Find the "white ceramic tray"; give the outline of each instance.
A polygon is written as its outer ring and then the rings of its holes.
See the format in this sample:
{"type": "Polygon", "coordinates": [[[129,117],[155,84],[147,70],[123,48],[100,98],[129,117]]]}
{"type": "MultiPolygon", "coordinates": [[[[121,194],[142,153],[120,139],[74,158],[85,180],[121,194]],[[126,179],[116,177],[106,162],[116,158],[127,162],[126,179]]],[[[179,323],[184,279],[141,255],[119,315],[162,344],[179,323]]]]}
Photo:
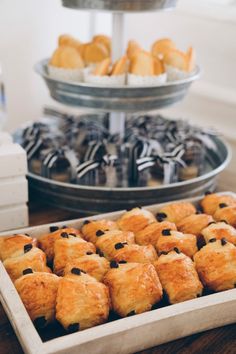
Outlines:
{"type": "MultiPolygon", "coordinates": [[[[132,353],[170,341],[196,333],[236,322],[236,289],[226,291],[214,294],[177,304],[168,306],[138,315],[118,320],[76,333],[70,334],[43,342],[30,319],[14,287],[1,262],[0,263],[0,299],[9,319],[11,322],[25,353],[30,354],[103,354],[107,353],[112,354],[125,354],[132,353]]],[[[39,237],[42,234],[49,231],[49,227],[51,224],[18,230],[18,232],[26,232],[35,237],[39,237]]],[[[87,218],[86,219],[98,219],[105,218],[116,219],[124,212],[120,211],[87,218]]],[[[79,228],[85,219],[81,219],[52,224],[58,226],[66,225],[79,228]]],[[[145,208],[153,212],[157,212],[163,204],[159,204],[145,208]]],[[[196,203],[202,198],[197,198],[187,199],[192,202],[196,203]]],[[[227,192],[227,194],[233,195],[233,193],[227,192]]],[[[1,232],[0,236],[5,235],[1,232]]]]}

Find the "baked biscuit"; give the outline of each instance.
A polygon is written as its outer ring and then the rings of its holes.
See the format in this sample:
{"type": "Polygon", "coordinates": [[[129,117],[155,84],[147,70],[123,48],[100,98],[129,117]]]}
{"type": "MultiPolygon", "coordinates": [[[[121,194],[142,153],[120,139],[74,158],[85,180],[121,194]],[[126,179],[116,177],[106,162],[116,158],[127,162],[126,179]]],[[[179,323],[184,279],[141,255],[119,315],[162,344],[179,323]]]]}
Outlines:
{"type": "Polygon", "coordinates": [[[175,202],[162,207],[156,215],[158,221],[169,221],[174,223],[178,223],[178,222],[186,217],[196,213],[196,209],[194,205],[192,203],[186,202],[175,202]]]}
{"type": "Polygon", "coordinates": [[[135,233],[136,233],[141,230],[142,230],[148,225],[154,222],[156,222],[156,220],[153,214],[149,211],[145,209],[137,207],[133,209],[124,213],[121,217],[117,222],[119,228],[124,231],[131,231],[135,233]]]}
{"type": "Polygon", "coordinates": [[[27,235],[23,234],[15,234],[17,235],[13,235],[0,237],[0,259],[3,261],[9,258],[24,254],[24,246],[29,245],[31,245],[36,246],[37,242],[37,240],[27,235]]]}
{"type": "Polygon", "coordinates": [[[97,248],[91,243],[86,241],[81,238],[75,237],[70,234],[62,233],[61,238],[55,241],[54,248],[55,257],[54,255],[53,270],[58,275],[63,275],[65,268],[68,262],[72,262],[85,255],[89,252],[95,253],[97,248]]]}
{"type": "Polygon", "coordinates": [[[49,62],[49,65],[60,68],[69,69],[80,69],[84,68],[84,63],[79,53],[75,48],[68,46],[59,46],[54,52],[49,62]]]}
{"type": "Polygon", "coordinates": [[[107,58],[102,61],[98,63],[92,72],[92,74],[98,76],[102,76],[109,75],[110,70],[111,60],[110,58],[107,58]]]}
{"type": "Polygon", "coordinates": [[[142,245],[147,245],[151,244],[155,247],[158,239],[161,235],[163,230],[166,229],[173,230],[177,230],[175,224],[168,221],[164,221],[162,222],[154,222],[148,225],[143,229],[142,230],[135,233],[135,240],[137,244],[142,245]]]}
{"type": "Polygon", "coordinates": [[[99,233],[98,231],[103,231],[101,232],[107,231],[114,230],[118,229],[118,225],[113,221],[103,219],[101,220],[86,220],[83,225],[81,229],[83,236],[85,240],[93,243],[96,244],[96,242],[99,236],[96,235],[97,231],[99,233]]]}
{"type": "Polygon", "coordinates": [[[151,49],[152,54],[156,57],[162,59],[164,56],[166,52],[167,54],[170,49],[174,49],[176,48],[175,44],[172,40],[168,38],[163,38],[165,39],[161,39],[154,42],[151,49]]]}
{"type": "Polygon", "coordinates": [[[98,43],[100,43],[105,46],[110,56],[111,52],[111,38],[105,35],[95,35],[93,38],[93,42],[98,43]]]}
{"type": "Polygon", "coordinates": [[[212,239],[220,240],[220,239],[224,238],[229,242],[230,242],[235,245],[236,245],[236,229],[230,225],[225,222],[213,222],[201,231],[206,243],[207,243],[212,239]]]}
{"type": "Polygon", "coordinates": [[[28,244],[25,248],[25,253],[11,258],[7,258],[3,263],[9,275],[13,282],[17,279],[22,276],[24,270],[30,267],[33,271],[38,272],[46,272],[50,273],[52,271],[46,265],[46,256],[44,252],[38,248],[32,246],[32,244],[28,244]]]}
{"type": "Polygon", "coordinates": [[[108,318],[110,307],[109,291],[105,285],[99,282],[94,278],[84,273],[78,268],[72,268],[71,273],[67,275],[60,280],[57,297],[56,306],[56,318],[68,332],[74,332],[95,326],[106,322],[108,318]]]}
{"type": "Polygon", "coordinates": [[[227,204],[221,203],[219,206],[219,207],[214,214],[213,217],[216,221],[220,221],[224,220],[225,221],[229,224],[234,227],[236,227],[236,205],[234,206],[227,206],[227,204]]]}
{"type": "Polygon", "coordinates": [[[199,239],[201,235],[201,232],[209,223],[213,221],[213,220],[212,216],[205,214],[193,214],[183,219],[177,223],[177,229],[182,232],[185,233],[190,233],[196,235],[199,239]]]}
{"type": "Polygon", "coordinates": [[[202,282],[208,289],[216,291],[221,291],[231,289],[235,287],[236,281],[236,247],[224,239],[220,240],[213,239],[198,252],[194,256],[194,260],[197,271],[202,282]]]}
{"type": "Polygon", "coordinates": [[[132,40],[131,39],[128,43],[128,44],[126,52],[128,59],[131,60],[133,56],[137,54],[138,52],[142,50],[142,49],[136,41],[132,40]]]}
{"type": "Polygon", "coordinates": [[[109,57],[109,53],[107,49],[104,44],[95,42],[91,42],[86,45],[84,49],[83,56],[84,60],[87,65],[92,64],[98,63],[109,57]]]}
{"type": "Polygon", "coordinates": [[[214,215],[220,204],[226,204],[229,206],[231,206],[236,205],[236,200],[233,196],[227,195],[220,195],[213,193],[212,193],[205,195],[205,197],[201,200],[200,204],[205,214],[214,215]]]}
{"type": "Polygon", "coordinates": [[[59,277],[53,274],[39,272],[33,273],[31,269],[26,269],[24,275],[15,281],[15,286],[22,300],[31,319],[34,323],[37,328],[41,328],[54,321],[55,317],[56,299],[59,281],[59,277]]]}
{"type": "Polygon", "coordinates": [[[157,242],[156,245],[158,252],[168,252],[172,250],[176,247],[177,248],[186,255],[192,258],[194,254],[198,251],[197,244],[197,239],[195,235],[191,234],[184,234],[180,232],[176,231],[172,231],[169,229],[164,229],[161,236],[159,237],[157,242]]]}
{"type": "Polygon", "coordinates": [[[127,56],[124,56],[115,62],[112,68],[111,73],[112,76],[118,75],[122,75],[126,73],[127,72],[128,62],[127,56]]]}
{"type": "Polygon", "coordinates": [[[38,239],[38,246],[46,253],[47,259],[48,262],[52,262],[54,257],[54,245],[55,241],[61,238],[61,234],[63,233],[72,234],[76,235],[76,237],[80,237],[80,231],[74,228],[69,228],[65,227],[60,229],[57,227],[52,226],[50,229],[52,230],[56,230],[48,234],[46,234],[42,236],[38,239]]]}
{"type": "Polygon", "coordinates": [[[154,68],[154,60],[153,56],[149,53],[145,51],[142,50],[137,52],[132,57],[130,64],[129,72],[136,75],[143,76],[151,76],[155,75],[154,68]]]}
{"type": "Polygon", "coordinates": [[[163,60],[165,64],[176,68],[177,69],[188,72],[189,70],[189,59],[186,53],[179,51],[181,50],[175,49],[170,49],[164,53],[163,60]]]}
{"type": "Polygon", "coordinates": [[[122,317],[137,314],[151,310],[152,306],[160,301],[162,297],[162,287],[154,267],[152,264],[133,263],[119,264],[113,261],[111,265],[113,268],[104,276],[104,282],[109,288],[112,305],[113,310],[122,317]]]}
{"type": "Polygon", "coordinates": [[[78,40],[71,36],[72,35],[62,34],[64,35],[60,35],[58,39],[58,45],[61,46],[67,46],[72,47],[76,49],[78,49],[82,43],[78,40]]]}
{"type": "Polygon", "coordinates": [[[91,252],[87,252],[87,255],[80,257],[77,259],[68,262],[64,270],[64,271],[65,276],[66,274],[71,273],[71,269],[74,268],[78,268],[82,270],[97,280],[101,282],[103,278],[106,273],[110,268],[109,263],[104,257],[100,257],[99,255],[95,254],[88,254],[91,252]]]}
{"type": "Polygon", "coordinates": [[[103,233],[102,230],[99,234],[97,231],[97,236],[98,234],[100,235],[96,243],[96,246],[101,254],[103,255],[109,260],[113,259],[113,258],[119,249],[125,245],[130,244],[134,244],[134,235],[132,232],[126,231],[116,230],[112,230],[103,233]]]}
{"type": "Polygon", "coordinates": [[[160,75],[164,73],[165,72],[165,68],[162,60],[159,59],[155,57],[153,58],[154,62],[154,75],[160,75]]]}
{"type": "Polygon", "coordinates": [[[161,255],[155,263],[155,266],[162,285],[166,293],[170,303],[172,304],[196,298],[201,296],[203,288],[201,283],[199,279],[193,263],[191,259],[177,249],[174,251],[172,251],[167,254],[161,255]]]}
{"type": "Polygon", "coordinates": [[[114,256],[114,260],[118,262],[123,261],[135,263],[151,263],[157,260],[157,254],[155,250],[154,246],[150,245],[142,246],[134,244],[132,245],[123,245],[121,242],[120,247],[114,256]]]}

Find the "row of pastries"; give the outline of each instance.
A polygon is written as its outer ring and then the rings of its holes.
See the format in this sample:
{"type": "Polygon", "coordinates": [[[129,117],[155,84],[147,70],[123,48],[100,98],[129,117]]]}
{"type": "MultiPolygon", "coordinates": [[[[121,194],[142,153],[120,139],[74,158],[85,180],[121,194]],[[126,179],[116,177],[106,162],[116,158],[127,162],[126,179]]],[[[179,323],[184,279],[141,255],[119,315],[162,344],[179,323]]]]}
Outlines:
{"type": "Polygon", "coordinates": [[[148,311],[159,306],[164,294],[170,304],[178,303],[201,296],[204,288],[211,291],[221,291],[234,288],[236,283],[236,199],[228,195],[207,194],[197,207],[188,202],[177,202],[166,205],[154,215],[150,211],[138,207],[125,212],[118,220],[86,220],[79,230],[75,228],[51,226],[49,232],[36,239],[26,234],[11,235],[0,238],[0,257],[20,296],[32,320],[38,329],[56,320],[70,333],[92,327],[107,322],[111,310],[121,317],[130,316],[148,311]]]}

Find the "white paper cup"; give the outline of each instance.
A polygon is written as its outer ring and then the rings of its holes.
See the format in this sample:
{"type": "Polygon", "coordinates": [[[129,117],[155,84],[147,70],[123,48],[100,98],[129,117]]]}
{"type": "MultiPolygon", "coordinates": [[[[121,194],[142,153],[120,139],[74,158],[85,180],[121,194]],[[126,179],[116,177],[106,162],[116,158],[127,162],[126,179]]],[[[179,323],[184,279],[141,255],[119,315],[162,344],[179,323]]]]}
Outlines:
{"type": "Polygon", "coordinates": [[[128,74],[128,85],[131,86],[159,86],[163,85],[166,81],[167,80],[167,76],[166,73],[163,74],[155,76],[143,76],[132,74],[128,74]]]}
{"type": "Polygon", "coordinates": [[[167,75],[167,81],[176,81],[180,80],[185,79],[192,75],[192,73],[191,72],[187,72],[176,68],[168,65],[165,65],[165,67],[167,75]]]}
{"type": "Polygon", "coordinates": [[[104,76],[94,75],[90,74],[92,73],[84,72],[84,81],[87,83],[92,84],[96,86],[105,86],[109,87],[114,86],[121,86],[125,85],[126,81],[126,76],[125,74],[119,75],[110,76],[106,75],[104,76]]]}
{"type": "Polygon", "coordinates": [[[51,78],[59,80],[68,81],[79,82],[83,81],[83,69],[68,69],[60,68],[48,65],[48,71],[51,78]]]}

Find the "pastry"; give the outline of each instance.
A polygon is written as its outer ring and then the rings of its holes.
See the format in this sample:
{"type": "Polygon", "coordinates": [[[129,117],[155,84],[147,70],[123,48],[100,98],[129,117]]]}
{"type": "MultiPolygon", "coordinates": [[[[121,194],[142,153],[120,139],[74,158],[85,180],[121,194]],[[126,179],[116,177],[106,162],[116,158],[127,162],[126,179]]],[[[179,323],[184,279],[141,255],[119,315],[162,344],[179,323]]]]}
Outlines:
{"type": "Polygon", "coordinates": [[[124,245],[121,243],[119,248],[113,257],[115,261],[120,262],[124,261],[128,262],[137,263],[151,263],[157,260],[157,254],[155,250],[154,246],[150,245],[142,246],[134,244],[128,245],[124,245]]]}
{"type": "Polygon", "coordinates": [[[101,324],[107,321],[109,313],[110,307],[109,291],[105,285],[99,282],[94,278],[84,273],[78,268],[72,268],[71,273],[62,278],[59,284],[56,305],[56,318],[68,332],[75,332],[101,324]]]}
{"type": "Polygon", "coordinates": [[[127,56],[129,60],[132,60],[133,56],[135,56],[138,52],[142,51],[142,49],[136,41],[132,40],[131,39],[128,43],[127,49],[126,52],[127,56]]]}
{"type": "Polygon", "coordinates": [[[194,256],[194,260],[197,271],[202,282],[208,289],[216,291],[221,291],[231,289],[235,287],[236,281],[236,250],[235,246],[223,239],[219,240],[213,239],[198,252],[194,256]]]}
{"type": "Polygon", "coordinates": [[[178,222],[186,217],[196,213],[196,209],[194,205],[192,203],[186,202],[175,202],[162,207],[156,215],[158,221],[164,221],[162,220],[169,221],[174,223],[178,223],[178,222]]]}
{"type": "Polygon", "coordinates": [[[54,321],[55,317],[56,298],[58,289],[59,279],[56,275],[42,272],[34,272],[29,268],[24,270],[24,275],[15,281],[15,286],[28,313],[35,326],[38,328],[41,328],[54,321]]]}
{"type": "Polygon", "coordinates": [[[86,64],[87,65],[95,64],[100,62],[109,57],[109,52],[104,44],[96,42],[90,42],[92,43],[88,43],[84,49],[83,57],[86,64]]]}
{"type": "Polygon", "coordinates": [[[162,285],[167,295],[169,302],[172,304],[196,298],[201,296],[203,288],[201,283],[199,280],[198,275],[195,269],[194,264],[191,259],[181,252],[176,248],[175,250],[170,252],[167,254],[162,254],[159,258],[155,263],[155,266],[162,285]]]}
{"type": "Polygon", "coordinates": [[[200,204],[205,214],[214,215],[220,204],[226,204],[229,206],[231,206],[236,205],[236,200],[233,196],[227,195],[221,195],[213,193],[207,193],[203,199],[201,200],[200,204]]]}
{"type": "Polygon", "coordinates": [[[163,59],[164,55],[169,52],[170,49],[174,49],[176,48],[175,44],[172,40],[168,38],[163,38],[165,39],[161,39],[154,42],[152,46],[151,51],[153,55],[154,56],[158,58],[159,58],[163,59]]]}
{"type": "Polygon", "coordinates": [[[12,235],[8,236],[0,237],[0,259],[3,261],[9,258],[24,254],[24,247],[31,247],[32,244],[34,247],[37,243],[36,239],[24,234],[15,234],[17,235],[12,235]]]}
{"type": "Polygon", "coordinates": [[[113,258],[118,250],[123,246],[127,244],[134,244],[134,235],[132,232],[128,231],[114,230],[103,232],[99,230],[97,233],[98,239],[96,243],[96,246],[101,254],[103,255],[109,260],[113,259],[113,258]]]}
{"type": "Polygon", "coordinates": [[[173,231],[169,229],[163,229],[162,234],[158,239],[156,245],[158,252],[168,252],[172,250],[176,247],[177,248],[186,255],[192,258],[194,254],[198,251],[197,244],[197,239],[195,235],[191,234],[184,234],[180,232],[176,231],[173,231]]]}
{"type": "Polygon", "coordinates": [[[205,228],[201,231],[206,243],[213,239],[220,240],[224,238],[229,242],[230,242],[236,246],[236,229],[232,226],[228,224],[225,222],[212,222],[205,228]]]}
{"type": "Polygon", "coordinates": [[[96,244],[97,238],[100,237],[96,235],[97,231],[99,233],[98,231],[103,231],[101,232],[107,231],[114,230],[118,229],[116,222],[108,220],[103,219],[101,220],[88,220],[84,221],[83,225],[81,229],[83,236],[85,240],[93,243],[96,244]]]}
{"type": "Polygon", "coordinates": [[[104,278],[104,282],[109,288],[112,305],[113,310],[122,317],[138,314],[152,309],[152,306],[159,302],[162,297],[162,287],[154,267],[152,264],[144,263],[146,264],[136,263],[119,264],[113,261],[111,264],[111,268],[105,276],[104,278]]]}
{"type": "Polygon", "coordinates": [[[123,214],[119,220],[117,222],[119,228],[124,231],[131,231],[135,233],[141,230],[142,230],[148,225],[154,222],[156,222],[156,220],[153,214],[149,211],[145,209],[137,207],[123,214]]]}
{"type": "Polygon", "coordinates": [[[89,251],[88,251],[85,256],[80,257],[77,259],[69,261],[66,265],[64,272],[65,275],[69,273],[71,273],[71,269],[74,268],[78,268],[85,272],[89,275],[93,277],[97,280],[101,282],[102,282],[104,276],[109,269],[109,263],[104,257],[100,257],[100,256],[89,251]]]}
{"type": "Polygon", "coordinates": [[[111,60],[110,58],[107,58],[102,61],[98,63],[92,72],[92,75],[98,76],[102,76],[109,75],[110,70],[111,60]]]}
{"type": "Polygon", "coordinates": [[[190,76],[195,67],[195,52],[191,46],[186,53],[183,52],[177,49],[173,49],[173,48],[170,49],[164,53],[163,60],[167,74],[168,81],[174,81],[184,79],[190,76]]]}
{"type": "Polygon", "coordinates": [[[143,50],[136,52],[135,55],[132,56],[130,64],[129,72],[132,74],[138,75],[141,76],[153,76],[154,74],[154,61],[153,56],[149,53],[143,50]]]}
{"type": "Polygon", "coordinates": [[[154,57],[154,75],[163,75],[161,74],[165,73],[165,68],[163,63],[162,60],[159,59],[154,57]]]}
{"type": "Polygon", "coordinates": [[[80,231],[74,228],[67,228],[66,226],[62,228],[60,228],[56,226],[51,226],[50,229],[51,232],[42,236],[38,239],[38,244],[41,249],[46,253],[47,259],[48,262],[52,262],[54,257],[54,244],[56,240],[61,238],[61,234],[64,233],[69,234],[76,235],[76,237],[80,237],[80,231]]]}
{"type": "Polygon", "coordinates": [[[54,272],[58,275],[64,275],[64,269],[68,262],[72,262],[80,257],[84,256],[88,253],[95,253],[96,249],[93,244],[75,236],[66,233],[62,233],[61,238],[55,241],[54,246],[54,255],[55,253],[53,264],[53,268],[54,272]]]}
{"type": "Polygon", "coordinates": [[[135,240],[137,244],[142,245],[147,245],[152,244],[150,245],[156,246],[157,241],[158,239],[161,235],[163,230],[166,229],[173,230],[177,230],[175,224],[168,221],[164,221],[162,222],[154,222],[148,225],[143,229],[135,233],[135,240]]]}
{"type": "Polygon", "coordinates": [[[127,56],[123,56],[115,62],[112,68],[111,72],[111,76],[115,76],[122,75],[126,74],[127,70],[128,62],[127,56]]]}
{"type": "Polygon", "coordinates": [[[96,35],[94,36],[92,41],[96,43],[100,43],[105,46],[110,56],[111,52],[111,38],[105,35],[96,35]]]}
{"type": "Polygon", "coordinates": [[[30,267],[33,271],[38,272],[46,272],[51,273],[51,269],[46,266],[46,256],[44,252],[37,248],[32,246],[32,244],[28,244],[25,246],[24,253],[22,254],[11,258],[7,258],[3,263],[9,275],[13,282],[17,279],[22,276],[24,270],[30,267]]]}
{"type": "Polygon", "coordinates": [[[76,49],[77,49],[83,44],[77,39],[76,39],[73,37],[69,35],[65,34],[61,35],[60,35],[58,39],[58,45],[61,46],[67,46],[72,47],[76,49]]]}
{"type": "Polygon", "coordinates": [[[224,203],[220,203],[219,207],[214,214],[213,217],[216,221],[225,221],[229,224],[234,227],[236,227],[236,205],[232,206],[226,206],[228,205],[224,203]]]}
{"type": "Polygon", "coordinates": [[[202,236],[201,235],[201,232],[209,223],[213,221],[213,220],[212,216],[205,214],[193,214],[189,216],[188,216],[177,223],[177,229],[182,232],[185,233],[190,233],[195,235],[198,237],[202,236]]]}

